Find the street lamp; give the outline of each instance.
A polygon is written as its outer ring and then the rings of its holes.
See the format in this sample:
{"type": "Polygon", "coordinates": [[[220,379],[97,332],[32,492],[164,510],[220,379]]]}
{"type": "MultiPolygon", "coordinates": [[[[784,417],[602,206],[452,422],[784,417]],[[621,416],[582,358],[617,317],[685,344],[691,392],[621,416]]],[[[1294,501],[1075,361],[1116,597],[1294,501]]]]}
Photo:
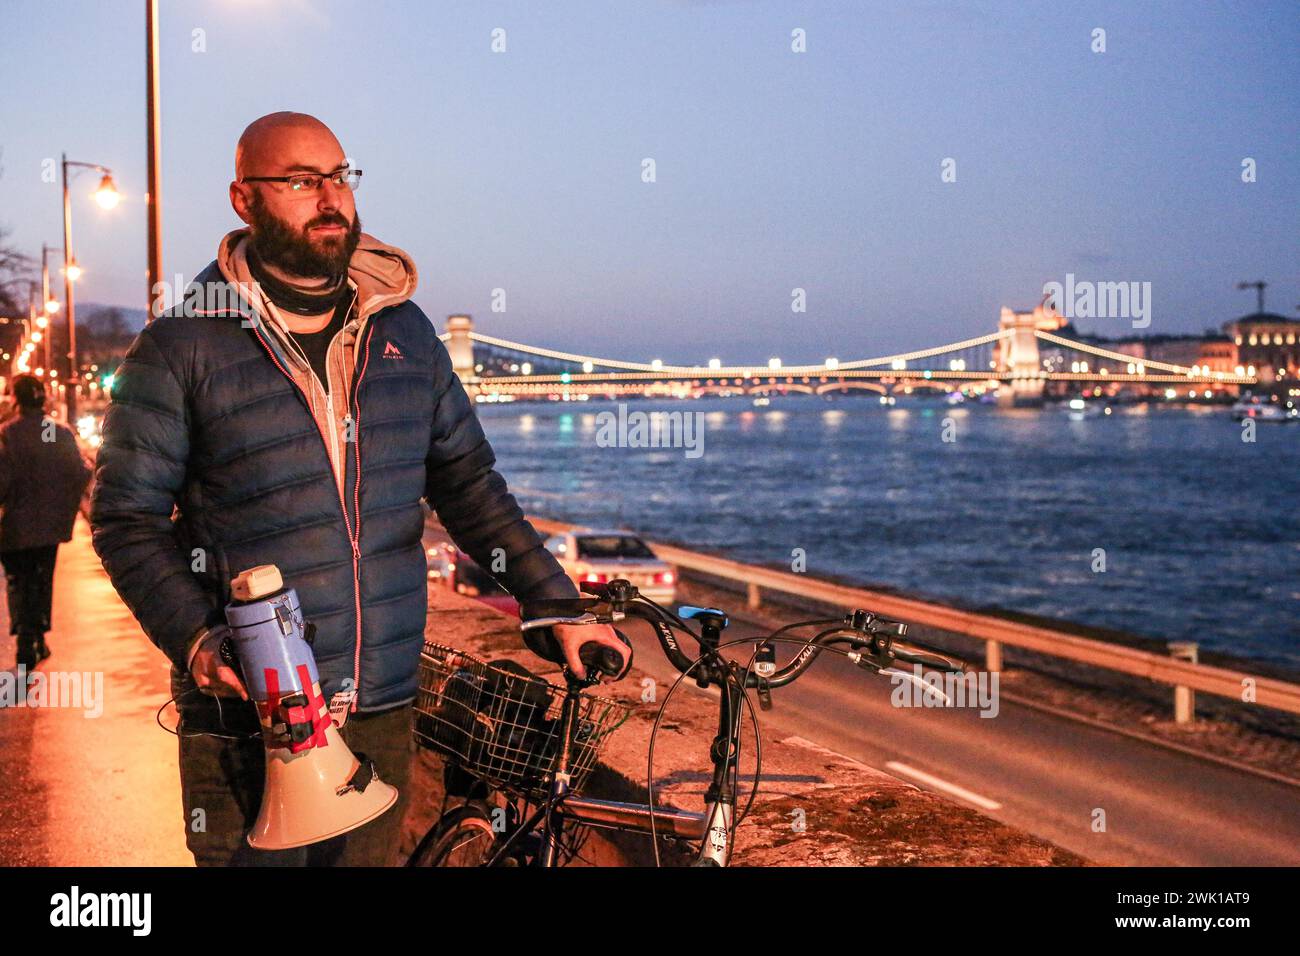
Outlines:
{"type": "Polygon", "coordinates": [[[107,210],[115,208],[119,202],[121,197],[112,180],[111,175],[105,174],[102,178],[99,186],[93,195],[101,207],[107,210]]]}
{"type": "MultiPolygon", "coordinates": [[[[42,248],[42,296],[44,316],[42,318],[42,328],[48,326],[51,319],[60,310],[60,303],[51,293],[49,278],[49,253],[56,250],[43,243],[42,248]]],[[[50,343],[53,335],[45,337],[44,364],[47,369],[51,367],[50,343]]]]}
{"type": "Polygon", "coordinates": [[[111,209],[121,198],[112,179],[111,170],[101,165],[67,160],[65,152],[62,156],[62,191],[64,242],[63,246],[65,298],[67,309],[69,383],[66,394],[66,414],[68,422],[75,420],[78,382],[75,331],[75,309],[73,286],[81,271],[76,265],[72,250],[71,227],[71,203],[69,187],[69,168],[92,169],[101,174],[101,181],[94,195],[102,208],[111,209]]]}

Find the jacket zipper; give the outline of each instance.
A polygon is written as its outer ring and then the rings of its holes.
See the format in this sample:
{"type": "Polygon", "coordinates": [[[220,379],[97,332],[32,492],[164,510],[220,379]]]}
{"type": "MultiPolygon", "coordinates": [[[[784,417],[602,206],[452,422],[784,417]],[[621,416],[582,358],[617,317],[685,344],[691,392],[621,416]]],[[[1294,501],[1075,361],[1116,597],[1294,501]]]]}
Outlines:
{"type": "MultiPolygon", "coordinates": [[[[359,497],[360,471],[359,434],[356,423],[359,419],[359,398],[357,404],[357,417],[354,421],[353,434],[356,453],[357,472],[354,489],[354,505],[356,509],[357,525],[355,534],[348,514],[342,490],[331,473],[331,483],[335,487],[352,553],[354,604],[356,623],[356,651],[354,657],[353,698],[349,712],[356,712],[359,695],[359,673],[362,632],[359,573],[360,557],[359,540],[360,526],[359,497]]],[[[307,394],[274,354],[258,329],[254,328],[254,334],[277,368],[303,396],[310,412],[311,402],[307,394]]],[[[325,435],[317,428],[328,457],[330,450],[325,435]]],[[[372,329],[367,333],[365,356],[368,362],[370,336],[374,333],[372,329]]],[[[354,397],[359,393],[360,376],[358,376],[354,397]]],[[[364,364],[360,372],[363,376],[365,369],[364,364]]]]}
{"type": "Polygon", "coordinates": [[[352,542],[354,567],[356,576],[354,590],[357,625],[357,636],[354,660],[354,686],[358,692],[352,701],[350,712],[356,712],[359,698],[360,676],[360,660],[362,644],[359,578],[361,518],[359,495],[361,476],[359,390],[368,365],[370,341],[373,336],[373,323],[367,330],[363,358],[350,398],[353,411],[352,426],[355,466],[354,497],[354,512],[356,516],[356,532],[352,542]]]}

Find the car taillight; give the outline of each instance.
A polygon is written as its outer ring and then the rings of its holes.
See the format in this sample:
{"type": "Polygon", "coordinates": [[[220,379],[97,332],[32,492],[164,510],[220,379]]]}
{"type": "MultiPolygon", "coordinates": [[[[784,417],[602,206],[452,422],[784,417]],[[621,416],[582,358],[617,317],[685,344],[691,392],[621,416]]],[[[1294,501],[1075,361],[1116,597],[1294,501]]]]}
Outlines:
{"type": "Polygon", "coordinates": [[[669,585],[673,584],[675,580],[675,574],[671,571],[661,572],[657,577],[658,582],[662,584],[669,585]]]}

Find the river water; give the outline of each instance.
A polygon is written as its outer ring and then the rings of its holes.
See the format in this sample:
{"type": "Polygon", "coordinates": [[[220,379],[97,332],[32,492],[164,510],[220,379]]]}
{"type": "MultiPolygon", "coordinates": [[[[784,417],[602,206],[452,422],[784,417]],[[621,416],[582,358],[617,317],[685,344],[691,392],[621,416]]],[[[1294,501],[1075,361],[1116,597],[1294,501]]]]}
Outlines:
{"type": "Polygon", "coordinates": [[[610,402],[478,405],[478,411],[512,490],[527,511],[548,517],[600,526],[616,525],[746,561],[791,565],[793,549],[804,549],[806,570],[978,607],[997,607],[1160,638],[1197,640],[1204,647],[1300,669],[1300,425],[1260,425],[1250,443],[1225,409],[1128,406],[1106,416],[1075,421],[1060,409],[1000,410],[991,406],[927,404],[886,408],[874,395],[833,399],[790,395],[759,409],[747,398],[628,403],[627,411],[701,413],[702,445],[689,448],[606,447],[615,430],[598,416],[618,409],[610,402]]]}

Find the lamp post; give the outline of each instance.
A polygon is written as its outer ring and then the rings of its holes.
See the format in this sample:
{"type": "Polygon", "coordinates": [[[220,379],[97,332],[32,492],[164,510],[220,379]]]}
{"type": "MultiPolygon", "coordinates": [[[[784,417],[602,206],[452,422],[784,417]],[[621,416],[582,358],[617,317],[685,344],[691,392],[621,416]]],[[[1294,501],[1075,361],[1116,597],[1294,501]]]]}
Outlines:
{"type": "Polygon", "coordinates": [[[161,191],[161,138],[159,76],[158,0],[146,0],[146,26],[147,174],[148,304],[147,322],[153,319],[154,298],[158,295],[157,287],[162,278],[161,259],[161,222],[160,213],[161,191]]]}
{"type": "MultiPolygon", "coordinates": [[[[60,305],[58,301],[52,297],[49,279],[49,267],[48,260],[50,252],[59,250],[50,247],[46,244],[42,244],[42,310],[46,320],[46,330],[52,329],[53,317],[58,312],[60,305]]],[[[51,343],[53,336],[48,330],[44,340],[44,368],[51,369],[51,343]]]]}
{"type": "Polygon", "coordinates": [[[79,385],[80,377],[77,365],[75,336],[75,310],[73,283],[79,273],[72,252],[71,225],[71,207],[69,185],[69,166],[81,169],[92,169],[102,174],[101,182],[94,195],[103,208],[112,209],[120,198],[112,179],[111,170],[101,165],[67,160],[65,152],[62,156],[62,187],[64,246],[64,278],[68,336],[68,366],[69,376],[66,386],[66,419],[70,422],[75,420],[77,389],[79,385]]]}

